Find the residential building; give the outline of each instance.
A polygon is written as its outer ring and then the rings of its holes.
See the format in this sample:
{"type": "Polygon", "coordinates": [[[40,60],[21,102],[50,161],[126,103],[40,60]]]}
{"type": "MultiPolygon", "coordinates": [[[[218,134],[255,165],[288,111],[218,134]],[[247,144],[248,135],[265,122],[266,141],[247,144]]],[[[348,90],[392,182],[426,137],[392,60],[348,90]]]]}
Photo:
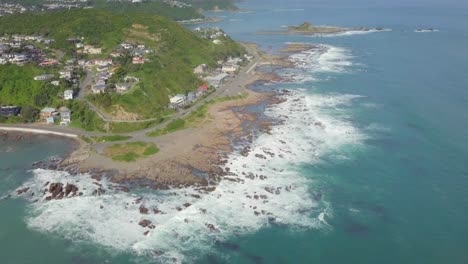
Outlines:
{"type": "Polygon", "coordinates": [[[0,107],[0,115],[6,117],[12,116],[16,116],[20,114],[21,110],[21,107],[15,106],[4,106],[0,107]]]}
{"type": "Polygon", "coordinates": [[[207,65],[206,64],[202,64],[198,66],[194,69],[194,74],[201,74],[205,73],[207,69],[207,65]]]}
{"type": "Polygon", "coordinates": [[[73,98],[73,90],[65,90],[64,93],[64,99],[67,100],[72,100],[73,98]]]}
{"type": "Polygon", "coordinates": [[[73,72],[69,71],[63,70],[65,71],[60,71],[59,74],[60,75],[59,78],[64,79],[71,79],[72,73],[73,72]]]}
{"type": "Polygon", "coordinates": [[[137,57],[133,57],[132,59],[132,63],[135,64],[144,64],[145,62],[143,58],[141,57],[135,56],[137,57]]]}
{"type": "Polygon", "coordinates": [[[236,72],[239,68],[239,66],[237,65],[231,64],[227,64],[229,65],[224,65],[222,68],[222,72],[227,73],[232,73],[236,72]]]}
{"type": "Polygon", "coordinates": [[[175,96],[170,98],[170,107],[173,108],[178,108],[184,106],[186,102],[186,96],[182,94],[179,94],[175,96]]]}
{"type": "Polygon", "coordinates": [[[57,113],[55,108],[47,107],[43,109],[42,109],[40,113],[40,116],[42,120],[46,121],[46,123],[49,123],[50,120],[47,119],[52,118],[52,124],[54,121],[54,117],[57,113]]]}
{"type": "Polygon", "coordinates": [[[92,93],[96,94],[100,94],[105,92],[106,85],[104,84],[95,84],[94,86],[93,84],[91,91],[92,89],[92,93]]]}
{"type": "Polygon", "coordinates": [[[121,94],[126,92],[131,88],[131,84],[129,83],[118,83],[114,86],[116,86],[116,91],[117,93],[121,93],[121,94]]]}
{"type": "Polygon", "coordinates": [[[41,75],[34,77],[34,80],[39,81],[44,81],[49,80],[54,77],[54,75],[48,74],[45,74],[41,75]]]}
{"type": "Polygon", "coordinates": [[[102,49],[100,48],[96,48],[90,45],[84,45],[84,53],[91,54],[100,54],[102,53],[102,49]]]}
{"type": "Polygon", "coordinates": [[[71,121],[71,111],[66,107],[61,107],[59,110],[61,120],[60,121],[60,125],[68,125],[71,121]]]}

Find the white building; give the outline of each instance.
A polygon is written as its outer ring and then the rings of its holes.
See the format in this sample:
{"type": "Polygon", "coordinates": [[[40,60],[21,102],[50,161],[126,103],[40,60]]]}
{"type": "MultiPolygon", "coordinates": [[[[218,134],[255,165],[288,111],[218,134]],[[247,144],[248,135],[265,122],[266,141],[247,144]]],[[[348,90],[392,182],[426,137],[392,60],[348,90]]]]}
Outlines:
{"type": "Polygon", "coordinates": [[[73,90],[65,90],[64,93],[64,99],[67,100],[72,100],[73,98],[73,90]]]}

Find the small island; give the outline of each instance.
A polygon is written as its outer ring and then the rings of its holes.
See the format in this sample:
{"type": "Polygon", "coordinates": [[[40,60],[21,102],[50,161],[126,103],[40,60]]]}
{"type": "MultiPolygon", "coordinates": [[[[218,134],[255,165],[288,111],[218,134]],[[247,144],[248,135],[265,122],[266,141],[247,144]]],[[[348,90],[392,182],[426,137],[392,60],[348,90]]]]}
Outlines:
{"type": "Polygon", "coordinates": [[[385,29],[380,27],[374,28],[361,27],[347,28],[331,26],[316,26],[309,22],[305,22],[300,25],[296,26],[288,26],[287,30],[275,31],[265,31],[257,33],[263,35],[275,35],[279,34],[290,35],[288,34],[297,35],[328,35],[345,33],[350,32],[369,32],[384,31],[385,29]]]}

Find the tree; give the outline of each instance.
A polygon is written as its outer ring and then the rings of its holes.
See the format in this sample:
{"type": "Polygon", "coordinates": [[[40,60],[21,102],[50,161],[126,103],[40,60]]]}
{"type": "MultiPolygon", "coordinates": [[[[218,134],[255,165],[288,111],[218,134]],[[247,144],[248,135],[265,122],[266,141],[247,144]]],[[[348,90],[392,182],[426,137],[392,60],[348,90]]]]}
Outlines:
{"type": "Polygon", "coordinates": [[[36,121],[39,114],[39,110],[36,108],[30,106],[26,106],[22,108],[21,115],[22,117],[25,122],[32,122],[36,121]]]}

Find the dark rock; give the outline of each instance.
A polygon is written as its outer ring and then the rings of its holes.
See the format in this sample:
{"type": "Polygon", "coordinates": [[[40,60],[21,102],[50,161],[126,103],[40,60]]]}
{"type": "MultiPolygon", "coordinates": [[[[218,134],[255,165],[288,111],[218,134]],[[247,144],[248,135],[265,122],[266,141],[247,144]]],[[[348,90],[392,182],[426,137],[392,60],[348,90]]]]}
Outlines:
{"type": "Polygon", "coordinates": [[[29,190],[29,187],[28,187],[21,189],[17,190],[17,195],[21,195],[25,193],[29,190]]]}
{"type": "Polygon", "coordinates": [[[143,214],[148,214],[149,213],[149,209],[142,205],[139,207],[139,210],[142,215],[143,214]]]}
{"type": "Polygon", "coordinates": [[[208,229],[212,232],[219,232],[219,228],[218,230],[213,224],[205,224],[208,229]]]}
{"type": "Polygon", "coordinates": [[[71,184],[67,184],[65,188],[65,196],[69,196],[67,195],[71,194],[71,196],[76,196],[77,190],[78,192],[78,187],[74,186],[76,185],[71,184]]]}
{"type": "Polygon", "coordinates": [[[141,220],[139,223],[140,226],[145,227],[145,228],[150,226],[152,223],[150,220],[141,220]]]}
{"type": "Polygon", "coordinates": [[[266,156],[265,156],[261,154],[255,154],[255,157],[263,159],[267,159],[266,156]]]}

